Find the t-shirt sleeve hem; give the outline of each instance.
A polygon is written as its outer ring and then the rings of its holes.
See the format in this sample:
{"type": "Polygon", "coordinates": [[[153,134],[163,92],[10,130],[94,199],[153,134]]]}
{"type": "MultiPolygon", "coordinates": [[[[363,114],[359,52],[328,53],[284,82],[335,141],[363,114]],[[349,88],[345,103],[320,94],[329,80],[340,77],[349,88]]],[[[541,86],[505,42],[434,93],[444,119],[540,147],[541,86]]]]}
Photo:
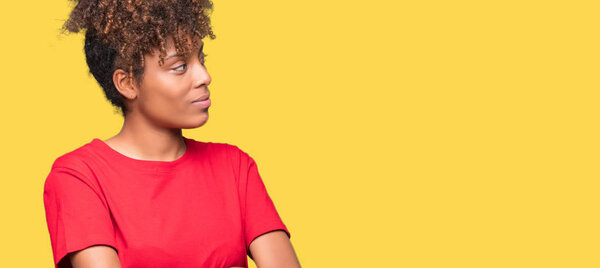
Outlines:
{"type": "Polygon", "coordinates": [[[70,247],[62,250],[56,253],[54,260],[54,267],[56,268],[63,267],[67,267],[69,266],[58,265],[63,261],[68,261],[66,260],[62,260],[70,253],[76,252],[87,248],[92,246],[99,245],[109,246],[113,248],[117,253],[119,252],[114,242],[110,242],[103,240],[91,240],[90,242],[82,243],[70,247]]]}
{"type": "Polygon", "coordinates": [[[290,237],[291,239],[291,235],[285,224],[276,221],[264,226],[265,227],[256,230],[250,231],[249,236],[248,234],[249,239],[246,242],[246,249],[248,253],[249,251],[249,247],[252,242],[258,237],[264,234],[274,231],[280,230],[285,232],[289,239],[290,237]]]}

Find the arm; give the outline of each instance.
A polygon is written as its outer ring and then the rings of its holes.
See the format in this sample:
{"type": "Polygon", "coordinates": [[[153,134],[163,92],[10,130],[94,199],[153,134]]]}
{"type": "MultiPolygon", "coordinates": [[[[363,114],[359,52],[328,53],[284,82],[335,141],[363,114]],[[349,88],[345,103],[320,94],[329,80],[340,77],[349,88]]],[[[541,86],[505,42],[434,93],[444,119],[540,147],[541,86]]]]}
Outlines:
{"type": "MultiPolygon", "coordinates": [[[[76,265],[75,268],[83,268],[100,267],[95,265],[85,264],[89,262],[96,262],[98,257],[108,255],[106,251],[93,246],[103,245],[107,247],[112,247],[113,251],[117,252],[114,227],[111,220],[110,211],[106,201],[100,191],[99,185],[92,179],[94,175],[82,164],[78,158],[59,158],[53,166],[45,182],[43,195],[46,214],[46,219],[51,240],[54,261],[57,267],[72,267],[71,263],[79,264],[81,259],[85,262],[81,265],[76,265]],[[84,261],[91,257],[92,261],[84,261]]],[[[121,267],[111,265],[102,267],[121,267]]]]}
{"type": "Polygon", "coordinates": [[[273,267],[294,268],[299,268],[301,267],[293,248],[289,238],[284,231],[278,230],[263,234],[252,241],[249,247],[250,251],[250,256],[254,261],[258,268],[269,268],[273,267]]]}
{"type": "Polygon", "coordinates": [[[69,257],[73,268],[121,268],[121,267],[117,253],[114,248],[104,245],[95,245],[78,251],[70,253],[69,257]]]}

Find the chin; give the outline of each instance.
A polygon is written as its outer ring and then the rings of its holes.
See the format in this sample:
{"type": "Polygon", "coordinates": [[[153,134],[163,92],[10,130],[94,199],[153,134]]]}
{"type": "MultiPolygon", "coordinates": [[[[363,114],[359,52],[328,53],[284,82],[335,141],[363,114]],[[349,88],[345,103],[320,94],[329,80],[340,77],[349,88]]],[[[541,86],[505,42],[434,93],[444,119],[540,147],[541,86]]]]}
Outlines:
{"type": "Polygon", "coordinates": [[[194,120],[188,124],[185,124],[187,125],[181,128],[185,129],[191,129],[200,127],[206,124],[208,120],[208,112],[206,112],[201,115],[197,117],[194,117],[194,120]]]}

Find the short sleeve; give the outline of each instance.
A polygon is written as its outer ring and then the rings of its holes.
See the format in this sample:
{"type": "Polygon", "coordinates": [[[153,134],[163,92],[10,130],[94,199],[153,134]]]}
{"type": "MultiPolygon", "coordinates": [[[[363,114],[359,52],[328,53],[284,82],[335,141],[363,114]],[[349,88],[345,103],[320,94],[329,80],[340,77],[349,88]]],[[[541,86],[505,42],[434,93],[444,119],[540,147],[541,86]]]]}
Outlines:
{"type": "Polygon", "coordinates": [[[64,257],[69,253],[84,249],[93,245],[107,245],[112,247],[117,251],[114,234],[114,230],[107,204],[99,193],[99,189],[77,170],[65,167],[53,167],[45,180],[43,196],[47,224],[51,242],[55,267],[71,267],[69,258],[64,257]]]}
{"type": "Polygon", "coordinates": [[[244,234],[246,242],[246,250],[249,255],[249,246],[254,239],[261,235],[274,230],[281,230],[285,232],[289,238],[292,236],[280,217],[273,202],[268,193],[264,183],[258,171],[257,165],[253,158],[246,153],[238,149],[240,158],[240,178],[239,182],[240,192],[244,222],[244,234]]]}

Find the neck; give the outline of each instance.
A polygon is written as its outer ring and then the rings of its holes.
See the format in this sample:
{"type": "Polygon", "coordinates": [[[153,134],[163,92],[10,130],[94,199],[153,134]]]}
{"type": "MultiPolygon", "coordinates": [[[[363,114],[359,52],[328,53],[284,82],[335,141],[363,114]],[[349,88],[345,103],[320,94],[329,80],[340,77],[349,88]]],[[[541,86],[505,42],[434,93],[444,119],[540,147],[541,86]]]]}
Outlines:
{"type": "Polygon", "coordinates": [[[117,135],[105,141],[121,149],[121,153],[137,159],[160,161],[172,161],[177,159],[185,153],[186,147],[183,137],[181,128],[166,128],[153,124],[144,117],[133,114],[128,114],[125,118],[121,131],[117,135]]]}

